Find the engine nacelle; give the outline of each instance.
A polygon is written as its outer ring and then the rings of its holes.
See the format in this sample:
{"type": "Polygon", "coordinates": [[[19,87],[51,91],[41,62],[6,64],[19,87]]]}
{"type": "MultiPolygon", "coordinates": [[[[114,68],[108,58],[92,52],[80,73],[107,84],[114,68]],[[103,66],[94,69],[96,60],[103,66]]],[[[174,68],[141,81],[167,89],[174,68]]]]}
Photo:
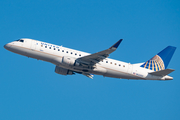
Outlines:
{"type": "Polygon", "coordinates": [[[55,71],[57,74],[66,75],[73,75],[74,74],[73,71],[63,68],[56,66],[55,71]]]}
{"type": "Polygon", "coordinates": [[[75,60],[77,59],[71,58],[73,57],[64,56],[62,59],[62,64],[70,66],[79,66],[79,63],[75,60]]]}

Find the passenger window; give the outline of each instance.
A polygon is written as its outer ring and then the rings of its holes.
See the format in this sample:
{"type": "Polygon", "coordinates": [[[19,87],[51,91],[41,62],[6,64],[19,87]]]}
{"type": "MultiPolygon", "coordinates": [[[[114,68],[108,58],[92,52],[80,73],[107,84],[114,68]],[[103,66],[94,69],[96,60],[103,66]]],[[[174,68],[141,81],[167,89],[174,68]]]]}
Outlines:
{"type": "Polygon", "coordinates": [[[74,54],[77,55],[77,53],[74,54]]]}
{"type": "Polygon", "coordinates": [[[68,53],[68,51],[65,52],[68,53]]]}
{"type": "Polygon", "coordinates": [[[73,54],[72,51],[71,54],[73,54]]]}
{"type": "Polygon", "coordinates": [[[112,62],[109,63],[112,64],[112,62]]]}
{"type": "Polygon", "coordinates": [[[43,45],[40,46],[43,47],[43,45]]]}
{"type": "Polygon", "coordinates": [[[55,47],[54,50],[56,50],[55,47]]]}
{"type": "Polygon", "coordinates": [[[121,64],[118,65],[121,66],[121,64]]]}
{"type": "Polygon", "coordinates": [[[125,67],[125,65],[122,66],[125,67]]]}
{"type": "Polygon", "coordinates": [[[48,48],[51,49],[51,47],[48,48]]]}
{"type": "Polygon", "coordinates": [[[81,54],[78,55],[81,56],[81,54]]]}
{"type": "Polygon", "coordinates": [[[115,64],[116,66],[116,63],[115,64]]]}
{"type": "Polygon", "coordinates": [[[64,52],[64,50],[61,51],[64,52]]]}
{"type": "Polygon", "coordinates": [[[105,62],[108,63],[108,61],[105,62]]]}
{"type": "Polygon", "coordinates": [[[47,48],[47,46],[44,47],[47,48]]]}
{"type": "Polygon", "coordinates": [[[60,49],[57,50],[60,51],[60,49]]]}

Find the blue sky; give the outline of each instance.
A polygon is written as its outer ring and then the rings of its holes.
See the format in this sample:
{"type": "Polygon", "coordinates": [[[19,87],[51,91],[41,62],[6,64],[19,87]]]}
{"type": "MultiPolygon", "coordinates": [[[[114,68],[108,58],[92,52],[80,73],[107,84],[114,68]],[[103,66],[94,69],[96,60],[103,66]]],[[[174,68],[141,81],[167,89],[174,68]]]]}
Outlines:
{"type": "Polygon", "coordinates": [[[0,0],[0,34],[1,38],[0,42],[1,46],[0,51],[1,57],[0,102],[0,120],[10,120],[14,119],[23,120],[37,120],[41,119],[46,120],[54,120],[58,119],[67,120],[117,120],[121,119],[128,120],[132,120],[136,119],[143,120],[157,120],[161,119],[166,120],[180,120],[180,112],[180,78],[179,73],[180,69],[179,58],[180,49],[180,1],[176,0],[135,0],[137,1],[119,0],[110,1],[106,0],[93,0],[89,1],[79,0],[70,0],[66,1],[56,0],[8,0],[0,0]],[[144,62],[152,57],[168,45],[176,46],[177,48],[173,57],[168,67],[177,70],[170,74],[175,79],[171,81],[154,81],[130,80],[109,78],[105,78],[101,76],[95,76],[93,80],[81,75],[65,76],[59,75],[54,72],[55,66],[49,63],[18,55],[10,52],[4,49],[2,45],[20,38],[31,38],[91,53],[94,53],[108,48],[121,38],[124,39],[117,50],[109,56],[111,58],[132,63],[144,62]]]}

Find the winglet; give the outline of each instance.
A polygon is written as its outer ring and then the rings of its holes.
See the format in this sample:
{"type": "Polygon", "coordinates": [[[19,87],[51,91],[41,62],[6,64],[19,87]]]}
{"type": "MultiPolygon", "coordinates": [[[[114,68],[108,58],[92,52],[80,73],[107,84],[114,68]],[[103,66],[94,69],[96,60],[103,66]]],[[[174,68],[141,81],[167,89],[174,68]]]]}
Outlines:
{"type": "Polygon", "coordinates": [[[124,39],[120,39],[119,41],[114,44],[114,45],[110,47],[110,49],[115,48],[117,49],[119,45],[122,41],[124,39]]]}

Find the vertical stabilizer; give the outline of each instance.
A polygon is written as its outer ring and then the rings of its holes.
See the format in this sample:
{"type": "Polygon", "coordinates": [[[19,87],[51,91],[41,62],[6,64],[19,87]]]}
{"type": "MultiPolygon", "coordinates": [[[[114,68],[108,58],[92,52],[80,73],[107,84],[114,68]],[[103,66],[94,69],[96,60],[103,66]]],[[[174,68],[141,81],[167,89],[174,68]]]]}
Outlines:
{"type": "Polygon", "coordinates": [[[170,46],[167,47],[160,52],[152,58],[146,62],[141,65],[141,67],[149,69],[155,71],[163,70],[166,69],[176,49],[176,47],[170,46]]]}

